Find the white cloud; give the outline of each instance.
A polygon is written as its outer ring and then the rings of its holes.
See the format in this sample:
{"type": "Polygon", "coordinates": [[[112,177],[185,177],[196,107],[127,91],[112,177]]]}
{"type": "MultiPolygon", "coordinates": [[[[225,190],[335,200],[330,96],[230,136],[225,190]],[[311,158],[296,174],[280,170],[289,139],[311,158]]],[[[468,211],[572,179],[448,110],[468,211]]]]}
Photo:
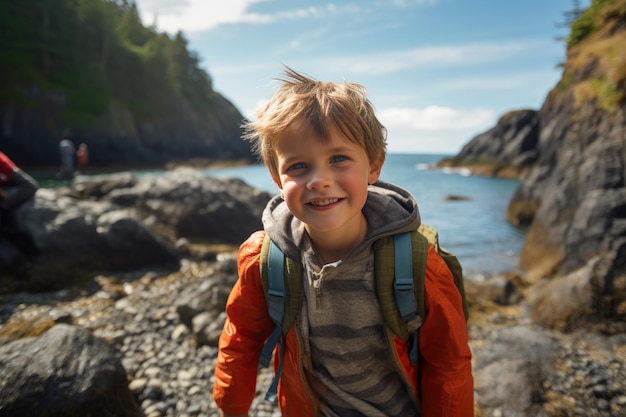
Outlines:
{"type": "Polygon", "coordinates": [[[340,6],[330,3],[322,7],[313,6],[297,9],[284,10],[269,14],[252,13],[249,11],[250,5],[268,0],[139,0],[138,8],[144,23],[149,24],[155,22],[158,29],[172,34],[180,30],[186,33],[211,29],[222,24],[246,23],[257,24],[266,24],[273,23],[279,20],[287,20],[317,18],[319,19],[334,15],[349,13],[356,13],[360,10],[358,6],[348,4],[340,6]]]}
{"type": "Polygon", "coordinates": [[[145,24],[151,24],[156,21],[158,29],[171,33],[181,30],[185,32],[206,30],[222,24],[244,22],[252,23],[257,22],[264,23],[269,21],[270,17],[246,12],[252,4],[261,2],[265,0],[138,0],[138,8],[142,19],[145,24]]]}
{"type": "Polygon", "coordinates": [[[487,123],[493,121],[494,115],[494,111],[490,109],[479,108],[470,110],[461,110],[435,105],[431,105],[424,108],[389,108],[379,111],[379,117],[389,124],[400,126],[407,126],[414,130],[464,129],[482,127],[487,123]]]}
{"type": "Polygon", "coordinates": [[[522,72],[516,72],[512,71],[505,74],[499,74],[487,76],[461,77],[443,82],[440,87],[441,90],[454,91],[471,89],[476,90],[502,90],[527,86],[539,85],[548,79],[555,78],[559,75],[559,71],[549,69],[545,70],[538,70],[522,72]]]}
{"type": "Polygon", "coordinates": [[[391,0],[391,5],[398,7],[408,7],[413,5],[414,4],[422,5],[427,4],[434,4],[438,1],[436,0],[391,0]]]}
{"type": "Polygon", "coordinates": [[[378,117],[388,130],[388,143],[390,152],[455,153],[475,135],[494,126],[496,122],[495,111],[491,109],[479,108],[468,110],[462,110],[432,105],[424,108],[389,108],[378,111],[378,117]]]}
{"type": "Polygon", "coordinates": [[[331,64],[335,67],[340,67],[356,74],[379,75],[416,68],[431,68],[483,64],[498,61],[506,61],[512,57],[540,47],[543,41],[520,41],[518,42],[490,43],[472,43],[463,45],[426,47],[349,57],[331,57],[320,62],[321,66],[326,66],[331,64]]]}
{"type": "Polygon", "coordinates": [[[322,7],[310,6],[306,8],[282,11],[278,12],[273,15],[275,19],[285,20],[315,18],[324,18],[330,15],[337,15],[349,13],[354,14],[360,12],[360,8],[356,6],[348,4],[347,5],[337,6],[332,3],[322,7]]]}

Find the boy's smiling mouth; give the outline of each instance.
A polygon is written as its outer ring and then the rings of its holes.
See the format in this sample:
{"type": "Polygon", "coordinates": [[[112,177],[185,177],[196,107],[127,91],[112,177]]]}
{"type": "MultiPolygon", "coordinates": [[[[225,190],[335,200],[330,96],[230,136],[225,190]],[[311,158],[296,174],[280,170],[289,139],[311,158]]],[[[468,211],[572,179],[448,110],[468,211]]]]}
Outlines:
{"type": "Polygon", "coordinates": [[[314,201],[309,202],[308,204],[315,206],[321,207],[330,205],[335,203],[339,201],[339,199],[337,198],[332,198],[334,199],[329,199],[314,201]]]}

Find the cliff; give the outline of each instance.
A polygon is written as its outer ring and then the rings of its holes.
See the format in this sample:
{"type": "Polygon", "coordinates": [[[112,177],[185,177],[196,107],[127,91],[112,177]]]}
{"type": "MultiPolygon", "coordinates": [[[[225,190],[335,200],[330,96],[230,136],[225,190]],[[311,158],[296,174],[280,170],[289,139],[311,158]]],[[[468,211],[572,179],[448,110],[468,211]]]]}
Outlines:
{"type": "Polygon", "coordinates": [[[214,90],[210,75],[199,66],[200,58],[188,49],[187,41],[182,33],[171,36],[143,24],[134,2],[114,2],[106,0],[94,0],[87,2],[34,0],[29,2],[4,2],[0,16],[0,102],[0,149],[21,166],[59,166],[58,142],[66,135],[77,145],[83,142],[88,144],[91,165],[121,164],[128,166],[161,164],[194,158],[207,160],[224,159],[252,159],[249,145],[240,139],[243,116],[228,100],[214,90]]]}
{"type": "Polygon", "coordinates": [[[63,135],[68,133],[77,147],[82,141],[88,145],[91,165],[124,164],[163,164],[167,162],[197,158],[210,160],[223,159],[253,159],[249,144],[242,140],[240,126],[244,118],[234,105],[218,93],[213,93],[205,99],[209,110],[203,111],[193,108],[185,97],[171,92],[168,111],[154,117],[140,117],[121,101],[111,101],[107,106],[106,111],[94,118],[92,122],[84,126],[67,120],[66,94],[62,91],[45,91],[38,85],[34,84],[21,90],[23,96],[31,105],[0,104],[0,142],[2,150],[20,165],[33,166],[59,165],[58,143],[63,135]]]}
{"type": "MultiPolygon", "coordinates": [[[[511,223],[529,227],[520,258],[520,268],[523,272],[525,285],[559,285],[563,288],[578,289],[581,295],[577,305],[562,311],[561,326],[577,326],[583,320],[593,321],[599,317],[626,318],[626,51],[626,0],[609,1],[593,1],[589,9],[573,24],[561,80],[548,95],[540,110],[523,110],[504,115],[495,127],[471,140],[455,158],[441,163],[445,165],[471,167],[478,173],[497,175],[514,173],[523,181],[509,203],[507,217],[511,223]]],[[[555,298],[545,294],[533,300],[534,320],[542,322],[543,311],[564,303],[557,297],[563,293],[555,290],[555,298]]]]}

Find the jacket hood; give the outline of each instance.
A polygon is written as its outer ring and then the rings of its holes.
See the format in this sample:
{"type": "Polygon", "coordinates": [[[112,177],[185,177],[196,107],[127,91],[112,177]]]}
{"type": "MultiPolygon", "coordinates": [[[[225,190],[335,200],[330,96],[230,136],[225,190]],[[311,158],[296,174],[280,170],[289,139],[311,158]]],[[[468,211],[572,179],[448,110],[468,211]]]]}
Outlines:
{"type": "MultiPolygon", "coordinates": [[[[401,232],[416,230],[421,222],[418,206],[414,198],[409,192],[398,186],[383,181],[379,181],[372,185],[368,186],[368,196],[362,211],[368,223],[368,230],[364,240],[353,252],[364,245],[369,245],[382,237],[401,232]]],[[[287,256],[296,260],[300,260],[300,247],[305,233],[304,224],[289,211],[283,199],[278,195],[270,200],[263,213],[262,220],[265,231],[287,256]]]]}

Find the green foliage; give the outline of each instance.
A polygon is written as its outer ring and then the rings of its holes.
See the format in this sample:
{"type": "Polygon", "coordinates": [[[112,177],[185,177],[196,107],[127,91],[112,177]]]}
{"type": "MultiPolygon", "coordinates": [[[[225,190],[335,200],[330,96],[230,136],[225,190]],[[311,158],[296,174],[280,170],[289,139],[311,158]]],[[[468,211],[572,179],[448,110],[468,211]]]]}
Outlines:
{"type": "Polygon", "coordinates": [[[182,96],[193,106],[200,110],[206,110],[213,93],[210,77],[198,66],[199,58],[187,50],[187,42],[181,33],[172,38],[142,24],[135,4],[125,0],[0,0],[0,102],[21,106],[28,105],[20,91],[35,84],[44,88],[62,91],[67,98],[67,120],[85,125],[106,111],[111,100],[122,103],[133,111],[136,117],[152,119],[163,115],[170,110],[176,96],[182,96]]]}
{"type": "Polygon", "coordinates": [[[569,48],[577,44],[600,28],[604,22],[605,15],[606,11],[619,2],[619,0],[592,0],[592,1],[588,9],[581,14],[571,25],[571,31],[567,41],[567,47],[569,48]]]}
{"type": "Polygon", "coordinates": [[[603,78],[603,79],[586,80],[592,93],[590,95],[596,98],[600,107],[607,112],[610,113],[614,112],[618,107],[622,99],[622,95],[615,85],[611,80],[603,78]]]}

